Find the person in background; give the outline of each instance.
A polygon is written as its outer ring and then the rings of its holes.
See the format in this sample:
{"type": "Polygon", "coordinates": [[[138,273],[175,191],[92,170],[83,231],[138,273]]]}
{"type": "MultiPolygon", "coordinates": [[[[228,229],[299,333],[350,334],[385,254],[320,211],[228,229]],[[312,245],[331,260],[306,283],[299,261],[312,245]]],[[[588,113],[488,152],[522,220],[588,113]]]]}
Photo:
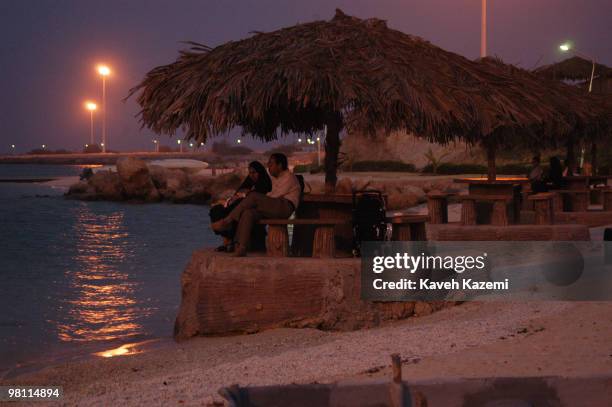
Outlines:
{"type": "Polygon", "coordinates": [[[544,179],[544,171],[540,163],[540,155],[535,155],[532,160],[532,168],[529,173],[528,176],[531,186],[531,190],[535,193],[544,192],[548,191],[544,179]]]}
{"type": "Polygon", "coordinates": [[[550,166],[548,178],[552,188],[555,190],[564,188],[565,184],[564,178],[564,171],[561,162],[559,158],[554,156],[549,159],[550,166]]]}
{"type": "MultiPolygon", "coordinates": [[[[224,202],[224,204],[219,204],[212,207],[209,212],[211,224],[224,218],[250,193],[255,192],[265,194],[271,191],[272,187],[272,182],[263,164],[257,161],[252,161],[248,167],[248,175],[233,195],[224,202]]],[[[221,231],[215,231],[216,234],[223,236],[224,240],[223,244],[215,250],[231,252],[235,249],[233,239],[236,232],[234,227],[229,229],[221,231]]]]}
{"type": "Polygon", "coordinates": [[[256,192],[252,192],[233,209],[227,217],[212,224],[213,230],[220,232],[226,230],[231,230],[234,224],[237,224],[235,256],[245,256],[250,243],[251,232],[257,221],[263,218],[289,218],[298,207],[302,190],[301,185],[297,178],[288,168],[288,161],[286,155],[279,153],[275,153],[270,156],[268,163],[268,169],[272,179],[272,190],[266,194],[256,192]]]}

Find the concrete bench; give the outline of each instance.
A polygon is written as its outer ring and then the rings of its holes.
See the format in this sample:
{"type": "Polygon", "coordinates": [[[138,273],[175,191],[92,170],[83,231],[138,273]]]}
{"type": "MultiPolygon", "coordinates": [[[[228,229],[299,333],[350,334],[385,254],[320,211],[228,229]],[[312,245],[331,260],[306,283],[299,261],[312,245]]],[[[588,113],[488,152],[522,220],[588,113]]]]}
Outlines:
{"type": "Polygon", "coordinates": [[[563,196],[565,204],[563,206],[571,211],[576,212],[580,212],[587,211],[589,202],[590,193],[590,189],[574,190],[569,189],[565,190],[556,190],[555,192],[563,196]]]}
{"type": "Polygon", "coordinates": [[[548,192],[549,193],[539,193],[528,196],[528,200],[534,204],[535,218],[535,225],[550,225],[554,223],[554,206],[553,202],[556,195],[557,194],[548,192]]]}
{"type": "Polygon", "coordinates": [[[468,194],[470,195],[462,195],[458,197],[462,202],[461,224],[466,225],[476,225],[476,220],[477,216],[476,209],[476,202],[493,202],[493,209],[491,219],[491,224],[498,226],[506,226],[509,224],[508,209],[509,204],[513,201],[513,196],[505,195],[468,194]]]}
{"type": "Polygon", "coordinates": [[[456,194],[445,193],[436,191],[427,194],[427,202],[429,217],[429,222],[432,224],[444,224],[448,223],[448,198],[456,194]]]}
{"type": "Polygon", "coordinates": [[[427,240],[425,223],[429,220],[429,215],[407,214],[402,215],[398,215],[387,217],[386,221],[392,225],[392,241],[425,241],[427,240]]]}
{"type": "Polygon", "coordinates": [[[339,219],[262,219],[257,223],[268,226],[268,233],[266,241],[266,252],[268,256],[275,257],[285,257],[289,256],[289,242],[287,225],[308,225],[316,227],[313,242],[313,246],[312,257],[327,258],[335,257],[335,251],[334,226],[339,225],[349,224],[348,220],[339,219]]]}

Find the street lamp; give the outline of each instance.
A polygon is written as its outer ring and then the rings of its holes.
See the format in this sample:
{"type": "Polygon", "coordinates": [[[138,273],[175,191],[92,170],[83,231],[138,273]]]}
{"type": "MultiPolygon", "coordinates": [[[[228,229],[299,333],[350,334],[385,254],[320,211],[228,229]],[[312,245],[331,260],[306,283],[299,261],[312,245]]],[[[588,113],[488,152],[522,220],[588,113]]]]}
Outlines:
{"type": "Polygon", "coordinates": [[[317,149],[318,165],[320,168],[321,164],[321,138],[319,137],[316,138],[317,145],[317,149]]]}
{"type": "Polygon", "coordinates": [[[41,146],[43,150],[46,149],[46,144],[42,144],[41,146]]]}
{"type": "Polygon", "coordinates": [[[156,153],[159,152],[159,147],[158,140],[155,139],[151,141],[153,142],[155,147],[155,151],[156,153]]]}
{"type": "Polygon", "coordinates": [[[180,151],[182,154],[183,150],[183,147],[181,141],[182,140],[177,140],[177,145],[178,143],[180,151]]]}
{"type": "Polygon", "coordinates": [[[97,69],[102,78],[102,144],[101,142],[102,148],[102,152],[106,153],[106,146],[105,148],[106,142],[106,77],[110,75],[111,72],[109,67],[105,65],[98,65],[97,69]]]}
{"type": "Polygon", "coordinates": [[[94,145],[94,129],[93,118],[93,114],[97,107],[96,103],[90,101],[86,101],[88,102],[85,102],[85,107],[90,113],[90,144],[94,145]]]}
{"type": "Polygon", "coordinates": [[[14,155],[16,146],[14,145],[16,144],[11,144],[12,153],[10,154],[14,155]]]}

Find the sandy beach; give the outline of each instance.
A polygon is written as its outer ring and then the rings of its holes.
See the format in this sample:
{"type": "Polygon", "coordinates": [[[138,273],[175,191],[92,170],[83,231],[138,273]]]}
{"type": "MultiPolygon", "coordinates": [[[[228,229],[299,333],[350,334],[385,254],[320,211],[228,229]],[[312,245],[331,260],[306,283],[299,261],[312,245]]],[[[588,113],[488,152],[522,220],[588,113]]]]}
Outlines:
{"type": "Polygon", "coordinates": [[[612,367],[612,303],[535,303],[468,303],[424,317],[395,322],[376,329],[339,333],[314,330],[279,329],[246,336],[198,338],[130,356],[102,358],[50,367],[36,373],[15,377],[1,384],[42,385],[59,385],[64,387],[64,403],[68,405],[215,405],[223,400],[217,393],[219,388],[233,384],[248,385],[324,382],[358,378],[389,377],[389,354],[400,353],[404,361],[403,374],[406,381],[437,378],[559,375],[573,377],[611,374],[612,367]]]}

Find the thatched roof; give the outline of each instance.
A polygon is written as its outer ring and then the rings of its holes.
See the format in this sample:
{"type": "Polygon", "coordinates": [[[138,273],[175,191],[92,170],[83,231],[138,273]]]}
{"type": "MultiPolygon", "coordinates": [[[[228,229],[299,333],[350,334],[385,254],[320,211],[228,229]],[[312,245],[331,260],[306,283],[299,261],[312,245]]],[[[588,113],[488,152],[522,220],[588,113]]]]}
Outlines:
{"type": "MultiPolygon", "coordinates": [[[[593,64],[593,62],[578,56],[575,56],[556,63],[540,67],[534,70],[537,75],[554,80],[563,80],[586,81],[590,80],[593,64]]],[[[612,68],[605,65],[596,63],[594,76],[595,78],[606,77],[612,77],[612,68]]]]}
{"type": "Polygon", "coordinates": [[[555,98],[533,90],[539,80],[530,79],[527,85],[521,78],[497,66],[475,62],[435,46],[423,39],[388,28],[384,21],[377,19],[364,20],[349,16],[338,10],[333,19],[302,24],[267,33],[258,33],[247,39],[232,42],[213,48],[195,44],[190,50],[183,51],[174,63],[153,69],[130,94],[139,93],[137,100],[142,108],[140,118],[143,124],[156,132],[173,135],[178,129],[185,129],[187,138],[205,141],[210,136],[224,133],[236,126],[260,139],[271,140],[286,132],[309,133],[319,130],[333,117],[341,117],[342,125],[373,133],[376,129],[405,130],[441,143],[460,137],[468,142],[480,142],[492,136],[506,135],[499,140],[522,137],[532,141],[543,142],[572,130],[576,115],[550,102],[555,98]]]}
{"type": "MultiPolygon", "coordinates": [[[[522,83],[528,88],[532,96],[545,103],[560,113],[571,126],[572,130],[564,135],[570,135],[577,139],[585,137],[595,138],[609,135],[610,124],[612,126],[612,110],[610,110],[610,103],[604,98],[600,96],[587,94],[583,89],[541,76],[535,73],[507,64],[496,58],[487,57],[483,59],[479,59],[478,62],[493,69],[504,72],[522,83]]],[[[550,144],[558,144],[566,139],[562,137],[550,139],[550,144]]],[[[514,88],[508,88],[506,92],[514,92],[514,88]]]]}

